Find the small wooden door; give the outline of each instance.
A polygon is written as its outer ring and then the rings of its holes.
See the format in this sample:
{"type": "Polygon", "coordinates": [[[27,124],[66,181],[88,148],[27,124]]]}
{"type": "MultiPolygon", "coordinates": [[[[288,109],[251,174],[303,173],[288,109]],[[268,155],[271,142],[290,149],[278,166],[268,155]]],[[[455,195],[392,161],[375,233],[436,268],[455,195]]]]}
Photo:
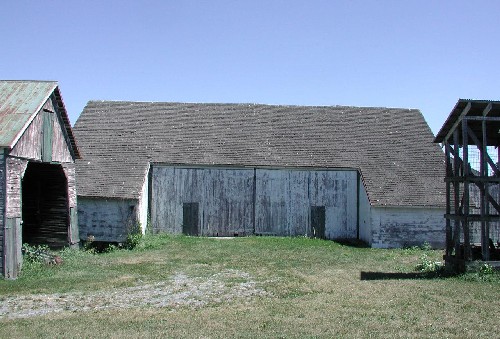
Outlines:
{"type": "Polygon", "coordinates": [[[325,239],[325,206],[311,206],[311,233],[312,237],[317,238],[325,239]]]}
{"type": "Polygon", "coordinates": [[[187,235],[196,236],[198,235],[198,231],[199,209],[199,203],[183,203],[183,219],[182,230],[183,234],[187,235]]]}

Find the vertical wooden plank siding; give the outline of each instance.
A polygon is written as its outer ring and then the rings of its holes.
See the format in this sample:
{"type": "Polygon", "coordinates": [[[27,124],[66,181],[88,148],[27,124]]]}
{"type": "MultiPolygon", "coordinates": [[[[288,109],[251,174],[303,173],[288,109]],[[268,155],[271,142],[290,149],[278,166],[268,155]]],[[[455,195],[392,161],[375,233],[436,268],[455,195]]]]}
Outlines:
{"type": "Polygon", "coordinates": [[[325,206],[325,237],[329,239],[350,238],[356,238],[357,232],[357,171],[319,170],[257,169],[256,182],[256,234],[283,235],[311,235],[311,221],[310,216],[311,206],[325,206]]]}
{"type": "Polygon", "coordinates": [[[52,149],[53,133],[54,113],[47,111],[43,111],[39,114],[43,114],[43,123],[42,134],[43,138],[42,145],[42,162],[52,162],[52,149]]]}
{"type": "Polygon", "coordinates": [[[199,225],[198,234],[208,236],[221,236],[246,235],[253,233],[253,169],[188,168],[155,165],[152,169],[152,184],[151,221],[153,232],[164,232],[178,234],[182,233],[183,213],[183,203],[199,203],[199,225]]]}
{"type": "Polygon", "coordinates": [[[42,160],[42,151],[44,151],[43,161],[47,162],[72,163],[73,159],[70,150],[71,145],[66,140],[63,124],[55,108],[52,103],[51,99],[48,99],[43,108],[36,116],[26,130],[9,154],[16,157],[20,157],[33,160],[42,160]]]}
{"type": "Polygon", "coordinates": [[[325,206],[325,237],[330,239],[339,238],[355,238],[357,234],[357,171],[267,169],[201,168],[183,168],[171,166],[154,165],[152,170],[151,205],[151,221],[154,232],[182,233],[183,213],[183,203],[199,203],[199,235],[222,236],[257,234],[290,236],[299,235],[311,235],[311,206],[325,206]]]}
{"type": "Polygon", "coordinates": [[[62,163],[72,163],[73,159],[70,150],[71,145],[68,142],[65,135],[64,128],[65,128],[59,115],[52,114],[54,119],[53,123],[52,154],[52,161],[62,163]]]}
{"type": "Polygon", "coordinates": [[[22,258],[21,247],[22,237],[21,222],[21,218],[6,218],[5,233],[5,249],[4,247],[5,264],[4,273],[6,278],[12,279],[16,279],[22,264],[22,258]]]}
{"type": "Polygon", "coordinates": [[[4,149],[0,147],[0,275],[4,275],[4,239],[5,217],[6,190],[5,167],[5,158],[4,149]]]}
{"type": "Polygon", "coordinates": [[[75,245],[79,243],[80,239],[79,233],[78,222],[77,208],[75,207],[70,207],[70,222],[69,237],[69,241],[70,245],[75,245]]]}
{"type": "Polygon", "coordinates": [[[43,118],[43,114],[37,114],[37,115],[8,155],[12,156],[26,158],[26,159],[41,160],[42,154],[42,144],[43,118]]]}

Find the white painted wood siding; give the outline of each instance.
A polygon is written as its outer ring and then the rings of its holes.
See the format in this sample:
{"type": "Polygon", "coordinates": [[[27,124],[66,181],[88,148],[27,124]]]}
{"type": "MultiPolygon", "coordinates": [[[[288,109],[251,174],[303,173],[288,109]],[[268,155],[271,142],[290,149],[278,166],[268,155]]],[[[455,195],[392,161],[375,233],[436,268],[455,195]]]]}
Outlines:
{"type": "Polygon", "coordinates": [[[371,207],[365,188],[360,177],[359,188],[359,239],[369,244],[373,243],[372,242],[372,234],[371,211],[371,207]]]}
{"type": "Polygon", "coordinates": [[[394,248],[419,245],[427,242],[436,248],[443,248],[445,244],[445,210],[437,208],[419,208],[397,207],[371,207],[372,234],[372,247],[383,248],[394,248]]]}
{"type": "Polygon", "coordinates": [[[90,236],[94,237],[95,241],[110,242],[124,242],[129,232],[136,222],[136,212],[137,200],[105,199],[96,199],[79,197],[78,202],[78,219],[80,239],[85,241],[90,236]]]}

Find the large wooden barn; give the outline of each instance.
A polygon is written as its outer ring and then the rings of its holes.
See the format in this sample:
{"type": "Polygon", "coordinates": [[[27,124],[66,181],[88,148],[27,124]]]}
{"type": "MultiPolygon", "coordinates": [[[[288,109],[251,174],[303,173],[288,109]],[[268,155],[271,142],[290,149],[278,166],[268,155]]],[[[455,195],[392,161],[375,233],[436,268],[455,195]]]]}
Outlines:
{"type": "Polygon", "coordinates": [[[74,128],[83,159],[76,162],[79,185],[79,221],[81,238],[94,237],[96,241],[123,241],[129,231],[138,225],[155,233],[160,232],[206,236],[239,236],[250,235],[313,236],[330,239],[359,239],[375,247],[397,247],[428,242],[437,247],[445,247],[445,194],[443,153],[419,110],[384,108],[287,106],[252,104],[218,104],[90,101],[85,107],[74,128]]]}
{"type": "Polygon", "coordinates": [[[31,81],[0,81],[0,262],[0,271],[6,278],[16,278],[22,262],[21,248],[22,242],[34,245],[45,244],[55,248],[79,242],[76,212],[75,161],[79,154],[58,86],[56,82],[31,81]]]}

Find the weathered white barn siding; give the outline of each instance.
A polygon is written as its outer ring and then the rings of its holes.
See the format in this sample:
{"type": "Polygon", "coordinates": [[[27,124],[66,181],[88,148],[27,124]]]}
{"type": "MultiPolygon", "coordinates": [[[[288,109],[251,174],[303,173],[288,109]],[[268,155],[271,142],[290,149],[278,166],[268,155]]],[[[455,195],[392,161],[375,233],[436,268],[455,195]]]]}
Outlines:
{"type": "Polygon", "coordinates": [[[5,201],[6,197],[5,192],[6,187],[5,180],[5,160],[4,149],[0,147],[0,274],[5,271],[3,270],[4,260],[4,231],[5,223],[4,225],[5,201]]]}
{"type": "Polygon", "coordinates": [[[140,223],[142,233],[145,233],[146,229],[148,225],[148,220],[149,198],[149,174],[150,166],[149,164],[144,177],[144,180],[139,198],[137,210],[137,219],[140,223]]]}
{"type": "Polygon", "coordinates": [[[266,169],[256,169],[255,233],[260,234],[270,234],[288,236],[306,235],[311,236],[311,207],[325,207],[325,237],[329,239],[350,238],[356,237],[357,233],[357,171],[323,170],[266,169]]]}
{"type": "Polygon", "coordinates": [[[84,197],[79,197],[78,204],[78,219],[80,234],[80,238],[85,241],[88,237],[93,236],[95,241],[110,242],[122,242],[126,240],[128,234],[136,224],[137,220],[136,207],[138,203],[137,200],[129,199],[96,199],[84,197]]]}
{"type": "Polygon", "coordinates": [[[365,188],[360,177],[359,184],[359,189],[358,191],[359,197],[358,201],[359,205],[359,239],[363,241],[368,244],[372,244],[372,235],[371,212],[371,207],[365,188]]]}
{"type": "Polygon", "coordinates": [[[253,185],[254,169],[218,168],[185,168],[168,166],[154,165],[152,169],[152,182],[151,222],[153,233],[164,232],[176,234],[182,233],[183,215],[183,207],[185,203],[198,203],[199,208],[198,225],[198,235],[221,236],[246,235],[253,234],[253,199],[254,189],[253,185]]]}
{"type": "Polygon", "coordinates": [[[419,208],[397,207],[376,207],[372,206],[371,211],[372,233],[372,247],[383,248],[392,248],[419,245],[428,242],[432,247],[439,248],[443,248],[445,243],[445,220],[444,218],[445,210],[440,208],[419,208]]]}

